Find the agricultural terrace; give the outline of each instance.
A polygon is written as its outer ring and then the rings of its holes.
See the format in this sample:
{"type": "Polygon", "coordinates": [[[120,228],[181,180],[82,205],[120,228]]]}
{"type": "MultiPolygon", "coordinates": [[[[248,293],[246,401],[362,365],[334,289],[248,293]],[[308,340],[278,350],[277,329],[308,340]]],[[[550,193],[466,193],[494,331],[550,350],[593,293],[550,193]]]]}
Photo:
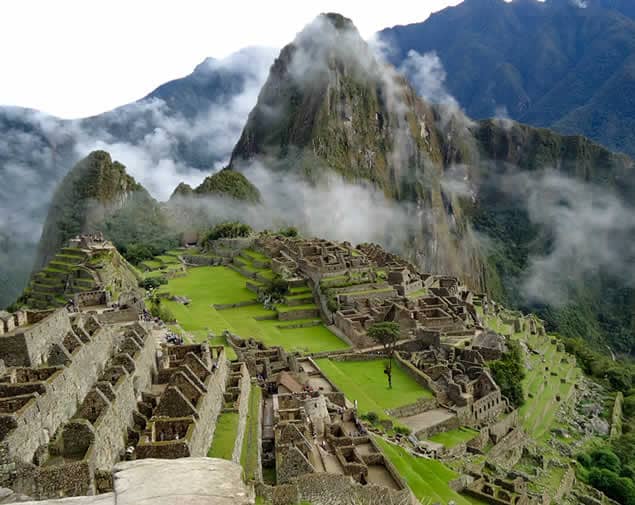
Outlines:
{"type": "Polygon", "coordinates": [[[514,338],[525,343],[529,351],[526,360],[526,376],[522,383],[525,394],[525,403],[519,410],[523,429],[533,438],[539,441],[546,442],[556,421],[556,414],[561,404],[569,400],[573,393],[574,385],[583,372],[575,365],[575,358],[564,351],[563,345],[557,342],[554,337],[550,336],[533,335],[528,331],[514,333],[513,326],[504,323],[499,317],[489,316],[485,318],[487,326],[500,333],[510,335],[514,338]]]}
{"type": "MultiPolygon", "coordinates": [[[[280,345],[288,351],[298,351],[304,353],[345,349],[348,345],[327,329],[320,320],[308,287],[293,289],[290,298],[299,297],[307,298],[311,303],[291,307],[284,304],[277,305],[274,310],[265,309],[262,304],[257,302],[255,293],[246,288],[246,281],[257,282],[250,279],[241,272],[256,272],[263,281],[274,276],[270,269],[255,268],[250,256],[258,253],[250,252],[242,252],[240,268],[220,267],[201,267],[189,268],[184,276],[171,278],[166,285],[161,287],[160,292],[190,298],[190,303],[186,305],[173,301],[163,301],[175,317],[180,327],[199,341],[206,339],[209,330],[218,336],[226,329],[244,338],[254,337],[269,346],[280,345]],[[306,319],[295,319],[287,315],[288,319],[278,319],[279,314],[301,309],[315,309],[315,317],[306,319]],[[252,304],[238,307],[218,309],[213,305],[236,304],[248,304],[251,300],[252,304]],[[308,325],[305,327],[295,327],[298,325],[308,325]]],[[[220,336],[213,343],[226,344],[220,336]]]]}
{"type": "Polygon", "coordinates": [[[448,503],[452,501],[457,505],[483,505],[483,502],[471,497],[460,494],[450,488],[449,482],[460,476],[437,460],[414,456],[404,449],[376,436],[375,441],[388,459],[397,469],[419,501],[425,505],[436,503],[448,503]]]}

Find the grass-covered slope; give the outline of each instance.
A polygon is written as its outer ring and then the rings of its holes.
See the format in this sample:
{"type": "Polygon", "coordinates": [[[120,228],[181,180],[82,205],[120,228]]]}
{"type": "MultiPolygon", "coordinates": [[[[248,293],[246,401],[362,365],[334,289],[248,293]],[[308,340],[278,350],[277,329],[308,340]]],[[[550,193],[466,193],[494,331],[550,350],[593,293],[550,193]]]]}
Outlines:
{"type": "MultiPolygon", "coordinates": [[[[171,279],[159,290],[174,296],[184,296],[192,301],[187,305],[167,300],[163,302],[171,311],[182,329],[197,339],[206,339],[209,331],[217,335],[226,329],[244,338],[253,337],[262,341],[268,345],[279,345],[290,351],[317,352],[347,348],[346,344],[326,328],[317,317],[309,320],[278,320],[278,312],[291,310],[283,304],[279,305],[276,310],[268,310],[256,301],[256,294],[246,288],[246,281],[254,282],[236,270],[226,267],[198,267],[188,269],[186,276],[171,279]],[[214,305],[249,303],[251,304],[233,308],[214,308],[214,305]],[[310,323],[307,327],[292,327],[303,323],[310,323]]],[[[271,270],[257,268],[250,266],[265,279],[272,276],[271,270]]],[[[245,272],[250,272],[246,255],[241,257],[245,265],[245,272]]]]}
{"type": "Polygon", "coordinates": [[[388,387],[387,379],[384,373],[385,361],[381,359],[369,361],[339,361],[327,359],[318,359],[317,363],[326,376],[351,400],[358,400],[359,413],[373,412],[383,418],[387,416],[384,411],[416,402],[419,398],[432,398],[432,392],[418,384],[415,380],[396,364],[393,366],[392,389],[388,387]]]}

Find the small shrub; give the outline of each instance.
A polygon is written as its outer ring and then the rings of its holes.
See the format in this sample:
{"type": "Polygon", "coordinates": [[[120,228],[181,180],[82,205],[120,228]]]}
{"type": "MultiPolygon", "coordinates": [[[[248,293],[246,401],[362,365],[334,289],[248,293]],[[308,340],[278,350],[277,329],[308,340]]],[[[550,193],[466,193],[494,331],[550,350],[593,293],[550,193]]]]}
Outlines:
{"type": "Polygon", "coordinates": [[[394,427],[394,429],[395,433],[407,436],[411,434],[411,429],[405,426],[400,426],[398,425],[394,427]]]}
{"type": "Polygon", "coordinates": [[[168,284],[167,278],[163,276],[153,277],[144,279],[139,282],[139,286],[147,290],[155,289],[162,285],[168,284]]]}
{"type": "Polygon", "coordinates": [[[376,412],[370,411],[365,416],[365,417],[371,424],[375,424],[378,422],[379,418],[379,417],[376,412]]]}
{"type": "Polygon", "coordinates": [[[238,222],[224,222],[226,223],[221,223],[215,226],[204,235],[203,243],[224,238],[235,238],[248,237],[253,231],[249,225],[238,222]]]}
{"type": "Polygon", "coordinates": [[[299,234],[297,228],[291,226],[289,227],[283,228],[278,231],[278,234],[283,236],[290,237],[297,237],[299,234]]]}

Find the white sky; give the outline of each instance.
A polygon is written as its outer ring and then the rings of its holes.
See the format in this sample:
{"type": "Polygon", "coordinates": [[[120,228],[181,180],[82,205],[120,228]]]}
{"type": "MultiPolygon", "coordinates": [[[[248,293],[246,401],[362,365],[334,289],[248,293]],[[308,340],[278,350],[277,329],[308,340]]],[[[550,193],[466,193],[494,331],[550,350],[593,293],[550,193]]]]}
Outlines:
{"type": "Polygon", "coordinates": [[[38,109],[65,118],[93,115],[140,98],[164,82],[189,74],[198,63],[208,56],[220,58],[246,46],[257,45],[280,47],[292,40],[296,33],[321,12],[335,11],[351,18],[366,39],[383,27],[422,21],[431,13],[449,5],[456,5],[461,0],[323,0],[317,1],[295,0],[108,0],[0,0],[0,105],[16,105],[38,109]]]}

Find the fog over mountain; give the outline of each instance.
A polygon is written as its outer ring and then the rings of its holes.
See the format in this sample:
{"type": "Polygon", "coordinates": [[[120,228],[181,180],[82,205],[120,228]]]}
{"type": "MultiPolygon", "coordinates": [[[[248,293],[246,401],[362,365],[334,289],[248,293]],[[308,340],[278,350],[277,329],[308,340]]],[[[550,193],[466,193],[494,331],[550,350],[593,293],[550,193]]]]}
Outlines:
{"type": "Polygon", "coordinates": [[[166,83],[138,101],[97,116],[78,120],[62,120],[33,110],[14,107],[0,107],[0,195],[0,285],[0,306],[10,303],[23,287],[33,266],[35,250],[55,186],[77,161],[96,149],[108,150],[115,159],[125,161],[130,173],[157,198],[166,200],[180,180],[198,185],[209,173],[220,169],[227,161],[249,111],[253,105],[275,54],[273,49],[247,48],[223,60],[206,59],[189,76],[166,83]]]}

